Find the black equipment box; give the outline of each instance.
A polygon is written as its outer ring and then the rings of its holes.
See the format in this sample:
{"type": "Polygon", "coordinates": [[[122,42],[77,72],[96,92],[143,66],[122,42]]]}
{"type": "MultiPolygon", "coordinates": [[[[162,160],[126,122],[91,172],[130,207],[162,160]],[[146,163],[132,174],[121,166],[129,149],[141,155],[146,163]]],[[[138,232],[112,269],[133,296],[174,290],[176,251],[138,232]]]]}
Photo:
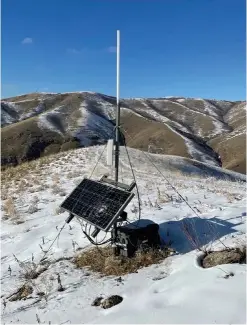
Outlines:
{"type": "Polygon", "coordinates": [[[116,246],[116,255],[120,255],[128,257],[133,257],[135,253],[138,249],[140,250],[144,250],[152,248],[156,249],[160,247],[161,243],[159,233],[159,225],[154,223],[155,224],[150,224],[145,227],[138,227],[134,228],[124,227],[118,227],[112,232],[116,231],[115,234],[113,233],[114,242],[116,246]]]}

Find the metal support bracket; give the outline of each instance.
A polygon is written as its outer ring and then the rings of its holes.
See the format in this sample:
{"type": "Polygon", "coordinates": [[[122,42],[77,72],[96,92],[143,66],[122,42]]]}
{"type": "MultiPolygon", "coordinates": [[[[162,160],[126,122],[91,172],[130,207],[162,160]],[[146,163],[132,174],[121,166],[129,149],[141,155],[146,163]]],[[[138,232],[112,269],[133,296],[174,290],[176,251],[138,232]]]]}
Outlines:
{"type": "MultiPolygon", "coordinates": [[[[117,187],[119,187],[126,191],[130,191],[129,192],[133,190],[136,185],[136,184],[134,181],[129,185],[119,182],[117,182],[117,187]]],[[[112,185],[116,186],[116,182],[115,181],[108,178],[107,175],[105,175],[99,180],[106,183],[112,185]]]]}

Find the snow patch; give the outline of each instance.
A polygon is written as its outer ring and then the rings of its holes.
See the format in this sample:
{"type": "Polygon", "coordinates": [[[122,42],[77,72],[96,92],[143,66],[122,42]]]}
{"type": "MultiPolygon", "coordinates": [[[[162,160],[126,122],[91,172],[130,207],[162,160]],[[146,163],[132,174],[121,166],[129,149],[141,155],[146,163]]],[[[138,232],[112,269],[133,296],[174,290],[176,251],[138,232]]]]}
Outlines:
{"type": "Polygon", "coordinates": [[[42,128],[48,129],[54,132],[58,133],[63,136],[63,134],[55,124],[50,120],[48,119],[52,116],[57,115],[59,119],[60,115],[60,108],[64,107],[63,106],[59,106],[52,110],[44,113],[38,116],[38,125],[41,129],[42,128]]]}
{"type": "MultiPolygon", "coordinates": [[[[198,252],[193,248],[181,229],[183,221],[192,224],[203,242],[207,243],[208,247],[216,250],[223,247],[219,240],[229,247],[234,247],[245,240],[246,212],[245,184],[214,179],[188,177],[171,170],[177,165],[177,172],[189,166],[185,159],[173,156],[150,155],[165,176],[191,204],[202,212],[198,218],[179,197],[149,162],[141,151],[129,148],[130,157],[133,162],[142,202],[141,223],[153,221],[159,224],[161,237],[171,241],[178,254],[166,259],[160,264],[141,269],[136,273],[123,276],[120,284],[116,281],[116,277],[103,277],[84,269],[77,269],[71,262],[62,259],[75,256],[72,240],[77,247],[85,248],[92,247],[82,233],[80,224],[75,221],[66,226],[60,236],[58,243],[54,245],[48,255],[48,259],[52,262],[47,270],[34,280],[35,286],[31,299],[13,302],[7,301],[6,307],[2,309],[2,322],[7,323],[34,324],[38,315],[42,323],[103,324],[120,324],[165,323],[175,324],[226,323],[246,323],[245,290],[244,286],[246,265],[230,264],[205,270],[197,266],[198,252]],[[94,299],[100,295],[107,296],[117,294],[123,297],[123,302],[109,310],[104,310],[91,306],[94,299]],[[160,210],[153,203],[159,199],[157,187],[162,195],[173,196],[173,200],[165,203],[160,202],[160,210]],[[38,301],[37,288],[47,293],[48,302],[38,301]],[[57,292],[56,274],[60,274],[64,292],[57,292]],[[229,202],[227,195],[234,196],[236,192],[243,198],[229,202]],[[233,271],[234,276],[226,280],[224,275],[233,271]],[[150,200],[153,205],[144,204],[150,200]]],[[[49,188],[31,194],[26,187],[23,193],[16,193],[16,208],[21,212],[24,223],[17,226],[6,220],[2,220],[1,239],[2,259],[1,278],[2,284],[1,293],[5,298],[23,284],[23,280],[20,276],[20,269],[12,254],[16,255],[21,261],[32,262],[32,256],[37,263],[43,255],[40,246],[46,250],[69,214],[63,213],[58,216],[55,211],[64,198],[52,193],[52,176],[59,173],[59,186],[69,194],[75,186],[75,182],[90,174],[95,163],[101,154],[104,146],[97,146],[72,151],[55,156],[53,161],[39,169],[40,179],[49,188]],[[26,210],[33,200],[34,195],[38,195],[38,211],[30,215],[26,210]],[[72,170],[82,173],[71,177],[72,170]]],[[[133,180],[125,149],[121,147],[121,175],[128,184],[133,180]]],[[[98,166],[93,178],[97,179],[107,171],[111,173],[112,169],[105,165],[105,156],[98,166]]],[[[131,218],[136,219],[131,210],[133,205],[138,206],[136,196],[126,210],[131,218]]],[[[14,182],[10,193],[17,191],[14,182]]],[[[225,172],[219,168],[223,178],[225,172]]],[[[104,233],[100,233],[100,239],[104,238],[104,233]]]]}
{"type": "Polygon", "coordinates": [[[82,146],[87,146],[93,144],[96,136],[98,140],[102,139],[103,142],[108,139],[113,138],[114,126],[111,122],[104,118],[89,110],[86,104],[82,104],[80,107],[81,117],[77,120],[77,125],[74,129],[70,127],[70,132],[79,139],[82,146]]]}

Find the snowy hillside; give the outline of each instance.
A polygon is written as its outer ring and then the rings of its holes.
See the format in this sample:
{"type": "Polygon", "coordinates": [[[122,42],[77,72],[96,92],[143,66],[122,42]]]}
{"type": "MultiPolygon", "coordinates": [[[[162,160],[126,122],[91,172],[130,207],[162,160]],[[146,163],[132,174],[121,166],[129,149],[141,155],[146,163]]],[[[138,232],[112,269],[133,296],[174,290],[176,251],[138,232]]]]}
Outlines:
{"type": "MultiPolygon", "coordinates": [[[[89,177],[103,150],[103,145],[74,150],[43,158],[2,172],[2,192],[1,273],[1,283],[2,323],[27,324],[41,323],[60,324],[104,323],[111,324],[133,323],[206,324],[220,323],[233,324],[246,324],[246,294],[245,290],[246,264],[227,264],[204,269],[198,263],[199,253],[192,246],[182,230],[183,222],[193,226],[202,246],[216,250],[224,248],[222,243],[228,247],[236,247],[245,243],[246,211],[245,184],[243,175],[175,156],[148,155],[161,172],[160,174],[140,150],[128,149],[136,176],[141,198],[141,223],[157,222],[160,227],[160,234],[165,242],[170,242],[176,253],[165,259],[159,264],[144,268],[135,273],[120,277],[100,275],[84,268],[76,268],[71,259],[82,250],[91,246],[82,233],[80,224],[75,220],[65,227],[58,240],[47,255],[47,263],[39,276],[31,281],[32,292],[26,300],[9,301],[8,297],[16,291],[25,281],[22,275],[23,270],[16,261],[13,254],[21,261],[27,263],[38,263],[64,223],[69,214],[60,211],[59,205],[84,176],[89,177]],[[94,299],[100,296],[106,297],[114,293],[124,298],[120,304],[109,309],[91,306],[94,299]],[[194,214],[165,180],[161,174],[180,192],[198,213],[199,217],[194,214]],[[60,276],[64,291],[58,291],[57,274],[60,276]],[[41,297],[40,291],[46,295],[41,297]]],[[[120,181],[127,183],[133,181],[125,149],[121,147],[120,164],[120,181]]],[[[104,154],[93,174],[93,179],[97,179],[106,173],[113,177],[113,170],[105,164],[104,154]]],[[[138,204],[136,195],[127,210],[130,220],[135,221],[138,217],[138,204]]],[[[104,233],[100,233],[99,239],[104,238],[104,233]]]]}
{"type": "MultiPolygon", "coordinates": [[[[245,103],[194,98],[174,97],[165,97],[163,98],[138,98],[121,100],[121,118],[123,130],[127,130],[134,140],[130,140],[126,133],[125,137],[129,146],[146,150],[151,146],[153,152],[181,156],[191,158],[220,167],[222,161],[224,167],[240,172],[245,172],[245,156],[243,152],[245,145],[245,141],[243,137],[245,133],[245,103]],[[239,154],[231,154],[233,147],[237,147],[239,154]],[[227,151],[223,149],[228,146],[227,151]],[[226,142],[221,145],[222,141],[226,142]]],[[[17,164],[26,160],[34,159],[49,153],[55,153],[73,147],[86,146],[103,143],[113,135],[116,101],[114,97],[92,92],[75,92],[61,94],[39,93],[29,94],[2,100],[1,105],[1,114],[2,136],[6,145],[3,150],[2,165],[17,164]]]]}

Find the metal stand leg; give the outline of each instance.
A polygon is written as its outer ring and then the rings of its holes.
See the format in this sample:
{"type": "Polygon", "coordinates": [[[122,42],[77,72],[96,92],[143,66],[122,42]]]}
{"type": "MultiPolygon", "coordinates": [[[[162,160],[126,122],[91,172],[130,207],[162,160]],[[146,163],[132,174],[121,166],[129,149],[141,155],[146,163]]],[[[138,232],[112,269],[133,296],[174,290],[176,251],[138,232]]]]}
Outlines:
{"type": "Polygon", "coordinates": [[[119,247],[116,246],[117,232],[117,223],[115,223],[113,227],[112,234],[112,241],[114,246],[113,249],[113,253],[115,256],[119,256],[120,252],[120,251],[119,247]]]}

